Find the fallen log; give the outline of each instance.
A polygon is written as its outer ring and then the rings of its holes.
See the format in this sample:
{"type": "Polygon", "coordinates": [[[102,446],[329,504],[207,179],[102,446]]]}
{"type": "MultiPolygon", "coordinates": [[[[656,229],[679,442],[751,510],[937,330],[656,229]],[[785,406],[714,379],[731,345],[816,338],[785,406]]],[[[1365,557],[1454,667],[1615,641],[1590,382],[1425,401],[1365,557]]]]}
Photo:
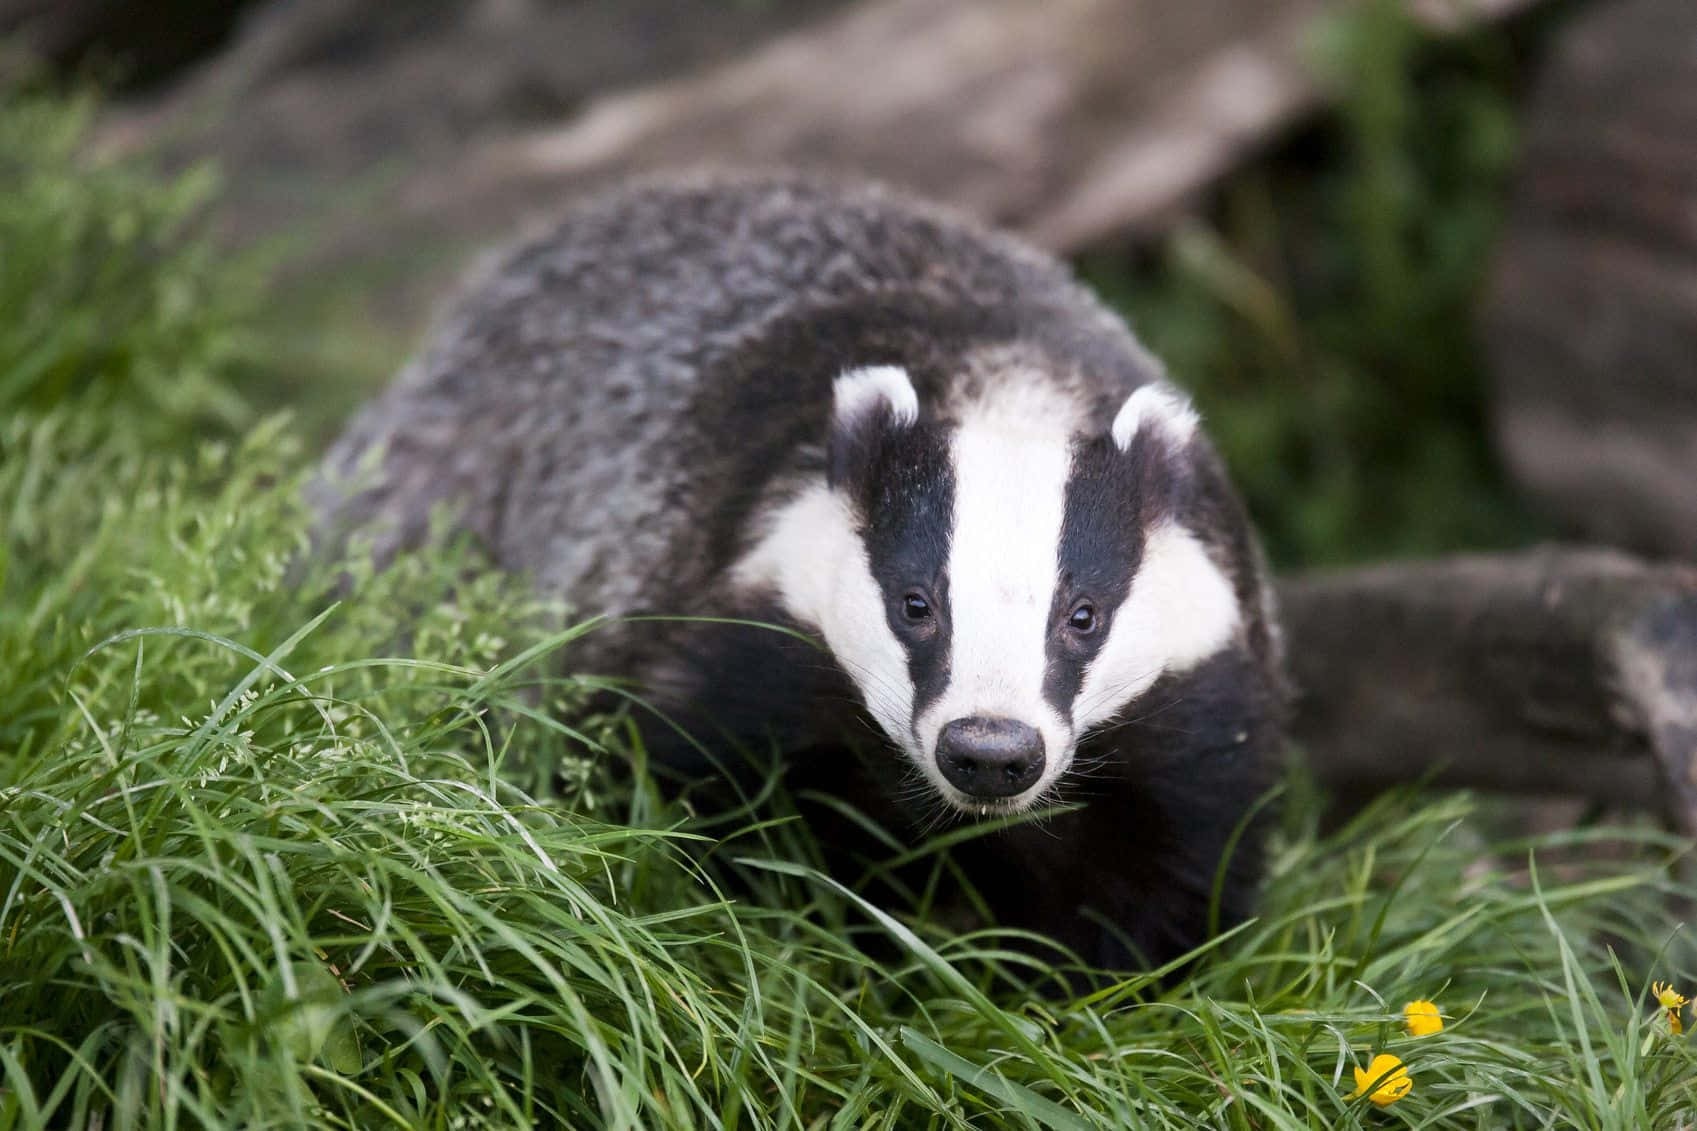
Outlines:
{"type": "Polygon", "coordinates": [[[1279,591],[1293,677],[1299,688],[1295,732],[1320,780],[1341,793],[1357,794],[1428,777],[1437,785],[1476,787],[1524,795],[1573,796],[1660,812],[1685,832],[1697,832],[1697,567],[1650,565],[1611,551],[1542,549],[1521,554],[1471,556],[1293,577],[1279,591]]]}

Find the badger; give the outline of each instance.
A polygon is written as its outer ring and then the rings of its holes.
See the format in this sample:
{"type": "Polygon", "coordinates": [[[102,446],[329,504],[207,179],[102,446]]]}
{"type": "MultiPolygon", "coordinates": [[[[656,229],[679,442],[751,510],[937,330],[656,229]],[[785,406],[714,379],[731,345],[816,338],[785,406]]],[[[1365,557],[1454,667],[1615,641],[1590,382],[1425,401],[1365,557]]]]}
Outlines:
{"type": "Polygon", "coordinates": [[[1124,324],[1051,257],[949,211],[880,186],[792,173],[666,176],[622,185],[585,200],[466,289],[419,358],[353,421],[329,453],[314,494],[332,536],[363,530],[381,559],[425,539],[442,507],[504,567],[606,624],[574,647],[573,666],[628,682],[650,758],[682,775],[723,773],[731,750],[775,749],[798,780],[848,800],[896,835],[917,840],[947,817],[994,826],[957,849],[961,868],[1001,923],[1045,935],[1095,967],[1129,970],[1169,961],[1248,913],[1262,863],[1257,801],[1268,789],[1281,737],[1285,686],[1264,568],[1247,516],[1191,404],[1124,324]]]}

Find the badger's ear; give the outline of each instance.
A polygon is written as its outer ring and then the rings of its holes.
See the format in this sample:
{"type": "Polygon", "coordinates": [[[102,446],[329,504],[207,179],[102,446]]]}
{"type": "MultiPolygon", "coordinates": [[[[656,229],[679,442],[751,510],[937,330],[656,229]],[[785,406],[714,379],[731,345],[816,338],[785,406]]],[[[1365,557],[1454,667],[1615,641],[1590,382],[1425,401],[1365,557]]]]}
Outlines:
{"type": "Polygon", "coordinates": [[[1140,434],[1158,435],[1173,449],[1183,448],[1192,439],[1199,425],[1199,416],[1187,397],[1171,387],[1160,383],[1151,383],[1140,387],[1130,394],[1114,418],[1109,432],[1120,451],[1129,451],[1140,434]]]}
{"type": "Polygon", "coordinates": [[[849,370],[834,380],[833,405],[827,451],[827,478],[832,488],[849,481],[871,461],[882,438],[892,431],[910,427],[918,420],[918,398],[909,374],[902,367],[882,365],[849,370]]]}

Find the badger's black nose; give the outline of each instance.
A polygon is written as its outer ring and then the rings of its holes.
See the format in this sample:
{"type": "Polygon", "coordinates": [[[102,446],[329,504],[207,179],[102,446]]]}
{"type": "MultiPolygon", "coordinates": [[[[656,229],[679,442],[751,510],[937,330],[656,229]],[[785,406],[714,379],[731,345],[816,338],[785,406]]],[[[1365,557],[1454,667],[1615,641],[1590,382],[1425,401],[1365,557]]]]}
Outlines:
{"type": "Polygon", "coordinates": [[[1006,718],[969,717],[952,721],[944,726],[939,737],[936,756],[939,769],[948,782],[968,795],[978,798],[998,798],[1017,795],[1038,781],[1044,766],[1044,743],[1040,733],[1028,725],[1006,718]]]}

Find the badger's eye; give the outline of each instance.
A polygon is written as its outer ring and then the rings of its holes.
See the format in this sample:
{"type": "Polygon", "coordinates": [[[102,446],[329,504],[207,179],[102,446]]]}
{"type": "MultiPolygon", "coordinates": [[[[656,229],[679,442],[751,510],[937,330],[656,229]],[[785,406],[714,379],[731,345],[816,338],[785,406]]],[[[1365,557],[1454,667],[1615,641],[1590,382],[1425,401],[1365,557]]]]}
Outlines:
{"type": "Polygon", "coordinates": [[[1080,634],[1088,634],[1095,629],[1097,622],[1097,615],[1094,606],[1088,602],[1081,602],[1072,610],[1067,621],[1069,628],[1080,634]]]}
{"type": "Polygon", "coordinates": [[[903,598],[902,612],[906,620],[915,623],[924,621],[932,617],[932,609],[924,595],[917,592],[909,592],[903,598]]]}

